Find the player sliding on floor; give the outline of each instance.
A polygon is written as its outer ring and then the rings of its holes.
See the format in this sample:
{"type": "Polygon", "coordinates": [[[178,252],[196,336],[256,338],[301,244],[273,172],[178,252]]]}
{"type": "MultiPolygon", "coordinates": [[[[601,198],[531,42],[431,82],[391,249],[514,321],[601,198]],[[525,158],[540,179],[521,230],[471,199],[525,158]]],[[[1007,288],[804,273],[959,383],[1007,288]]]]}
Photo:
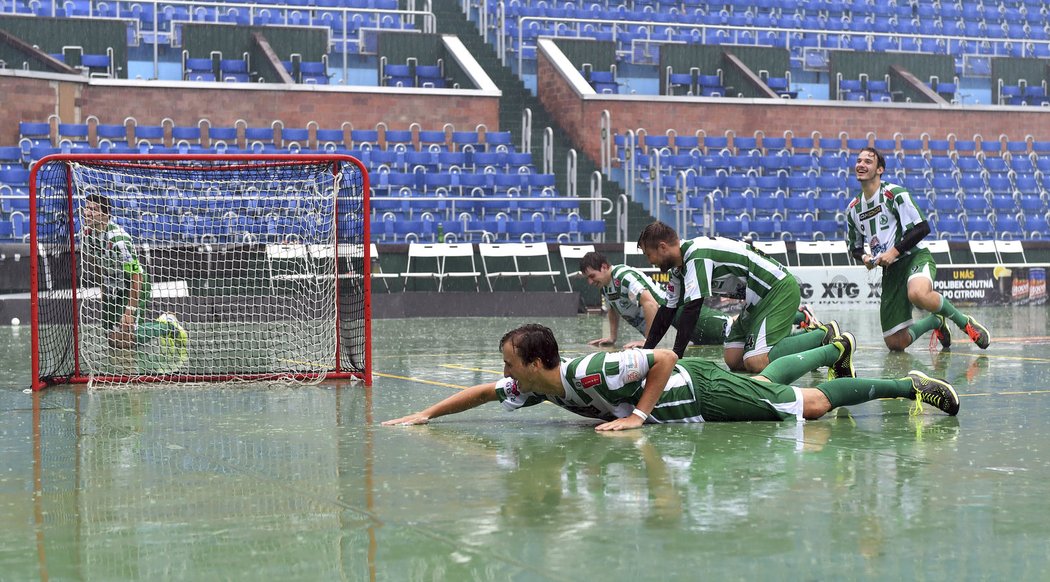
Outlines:
{"type": "Polygon", "coordinates": [[[730,372],[709,361],[697,358],[678,359],[673,351],[662,349],[596,353],[569,360],[562,359],[553,332],[540,324],[529,324],[507,332],[500,341],[505,378],[497,382],[476,385],[451,396],[419,412],[383,422],[384,426],[424,424],[434,418],[469,410],[487,402],[500,401],[508,411],[547,401],[581,416],[602,420],[596,431],[635,429],[647,423],[742,421],[777,421],[787,419],[817,419],[838,406],[854,405],[880,398],[904,398],[928,403],[953,416],[959,412],[959,398],[950,384],[914,370],[902,379],[878,379],[856,378],[852,360],[857,345],[851,333],[842,334],[829,344],[772,362],[760,376],[750,377],[730,372]],[[787,384],[822,366],[830,367],[829,380],[813,388],[798,388],[787,384]]]}
{"type": "Polygon", "coordinates": [[[972,317],[961,312],[946,298],[934,290],[933,283],[936,276],[936,263],[922,240],[931,232],[927,220],[907,189],[881,180],[885,169],[885,159],[875,148],[867,147],[859,152],[855,165],[855,174],[861,185],[861,192],[850,202],[847,212],[847,242],[853,256],[871,269],[880,266],[883,270],[880,316],[885,343],[890,350],[902,351],[927,332],[932,331],[945,349],[951,346],[951,332],[946,320],[951,321],[964,331],[979,348],[986,349],[990,342],[990,332],[972,317]],[[926,317],[914,322],[912,315],[913,305],[931,313],[926,317]],[[865,253],[865,243],[870,247],[870,253],[865,253]]]}

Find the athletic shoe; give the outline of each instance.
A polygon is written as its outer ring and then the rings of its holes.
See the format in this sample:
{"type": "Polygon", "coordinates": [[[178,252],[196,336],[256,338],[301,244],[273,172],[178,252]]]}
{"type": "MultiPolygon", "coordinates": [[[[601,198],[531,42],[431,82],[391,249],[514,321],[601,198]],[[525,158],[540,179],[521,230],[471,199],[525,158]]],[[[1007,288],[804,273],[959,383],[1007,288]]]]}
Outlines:
{"type": "Polygon", "coordinates": [[[940,323],[939,327],[933,330],[933,337],[938,341],[939,341],[943,349],[949,349],[952,341],[951,331],[948,325],[948,321],[944,316],[938,315],[940,323]]]}
{"type": "Polygon", "coordinates": [[[814,314],[812,306],[809,304],[804,304],[799,307],[799,312],[803,313],[804,320],[798,325],[799,329],[808,330],[816,329],[821,323],[814,314]]]}
{"type": "Polygon", "coordinates": [[[908,376],[912,383],[917,404],[916,409],[921,412],[921,403],[924,402],[932,405],[952,416],[958,415],[960,405],[958,396],[952,385],[943,380],[931,377],[918,370],[911,370],[908,376]]]}
{"type": "Polygon", "coordinates": [[[821,345],[828,345],[835,339],[841,336],[840,328],[836,321],[832,320],[818,325],[815,329],[824,331],[825,335],[821,342],[821,345]]]}
{"type": "Polygon", "coordinates": [[[987,349],[990,343],[990,334],[987,329],[973,318],[969,317],[964,330],[975,344],[982,349],[987,349]]]}
{"type": "Polygon", "coordinates": [[[849,332],[845,332],[830,343],[839,349],[839,356],[835,362],[829,367],[828,376],[829,380],[840,378],[855,378],[856,374],[853,362],[853,356],[857,349],[857,345],[854,335],[849,332]]]}

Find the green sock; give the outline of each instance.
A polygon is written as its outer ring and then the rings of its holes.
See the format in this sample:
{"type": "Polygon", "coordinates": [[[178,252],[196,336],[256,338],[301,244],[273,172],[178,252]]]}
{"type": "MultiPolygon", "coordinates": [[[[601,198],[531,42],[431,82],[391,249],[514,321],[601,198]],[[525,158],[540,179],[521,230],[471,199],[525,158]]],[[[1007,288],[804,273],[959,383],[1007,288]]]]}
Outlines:
{"type": "Polygon", "coordinates": [[[888,379],[853,378],[840,378],[819,384],[817,388],[826,395],[833,408],[858,404],[881,398],[914,398],[914,390],[911,380],[906,378],[894,380],[888,379]]]}
{"type": "Polygon", "coordinates": [[[825,334],[825,330],[817,329],[804,333],[789,336],[779,341],[769,352],[769,358],[771,362],[782,357],[789,355],[797,354],[820,346],[825,334]]]}
{"type": "Polygon", "coordinates": [[[932,314],[914,323],[908,329],[909,334],[913,343],[914,341],[928,332],[938,328],[940,325],[940,320],[937,314],[932,314]]]}
{"type": "Polygon", "coordinates": [[[783,357],[771,362],[760,374],[772,382],[780,384],[790,384],[805,374],[824,366],[831,366],[839,356],[839,348],[830,344],[801,352],[788,357],[783,357]]]}
{"type": "Polygon", "coordinates": [[[940,309],[934,313],[941,315],[951,320],[960,328],[965,328],[968,321],[968,317],[957,309],[948,299],[942,296],[942,304],[940,309]]]}
{"type": "Polygon", "coordinates": [[[159,337],[163,337],[169,334],[170,328],[168,324],[155,321],[148,321],[140,324],[136,330],[136,336],[137,342],[141,344],[146,343],[150,340],[159,337]]]}

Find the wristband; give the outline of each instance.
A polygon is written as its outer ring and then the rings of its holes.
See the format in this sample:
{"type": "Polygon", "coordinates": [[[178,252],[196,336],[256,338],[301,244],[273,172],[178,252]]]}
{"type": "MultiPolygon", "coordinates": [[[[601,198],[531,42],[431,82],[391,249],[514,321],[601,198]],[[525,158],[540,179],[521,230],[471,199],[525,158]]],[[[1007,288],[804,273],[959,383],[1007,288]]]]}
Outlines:
{"type": "Polygon", "coordinates": [[[632,410],[632,414],[641,418],[644,422],[649,418],[649,414],[646,413],[637,407],[632,410]]]}

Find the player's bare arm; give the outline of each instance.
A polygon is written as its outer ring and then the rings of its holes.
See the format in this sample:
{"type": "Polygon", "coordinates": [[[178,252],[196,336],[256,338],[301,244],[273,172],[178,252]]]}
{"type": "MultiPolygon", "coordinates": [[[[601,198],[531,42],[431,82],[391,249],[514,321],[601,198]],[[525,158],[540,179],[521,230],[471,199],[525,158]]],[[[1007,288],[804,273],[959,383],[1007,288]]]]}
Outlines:
{"type": "Polygon", "coordinates": [[[496,383],[492,382],[469,387],[419,412],[382,422],[382,426],[402,426],[426,424],[431,419],[468,410],[498,399],[496,392],[496,383]]]}
{"type": "Polygon", "coordinates": [[[672,350],[658,349],[654,351],[654,362],[646,376],[645,386],[633,413],[625,417],[596,426],[596,431],[614,431],[640,428],[651,413],[664,390],[678,360],[677,356],[672,350]]]}

